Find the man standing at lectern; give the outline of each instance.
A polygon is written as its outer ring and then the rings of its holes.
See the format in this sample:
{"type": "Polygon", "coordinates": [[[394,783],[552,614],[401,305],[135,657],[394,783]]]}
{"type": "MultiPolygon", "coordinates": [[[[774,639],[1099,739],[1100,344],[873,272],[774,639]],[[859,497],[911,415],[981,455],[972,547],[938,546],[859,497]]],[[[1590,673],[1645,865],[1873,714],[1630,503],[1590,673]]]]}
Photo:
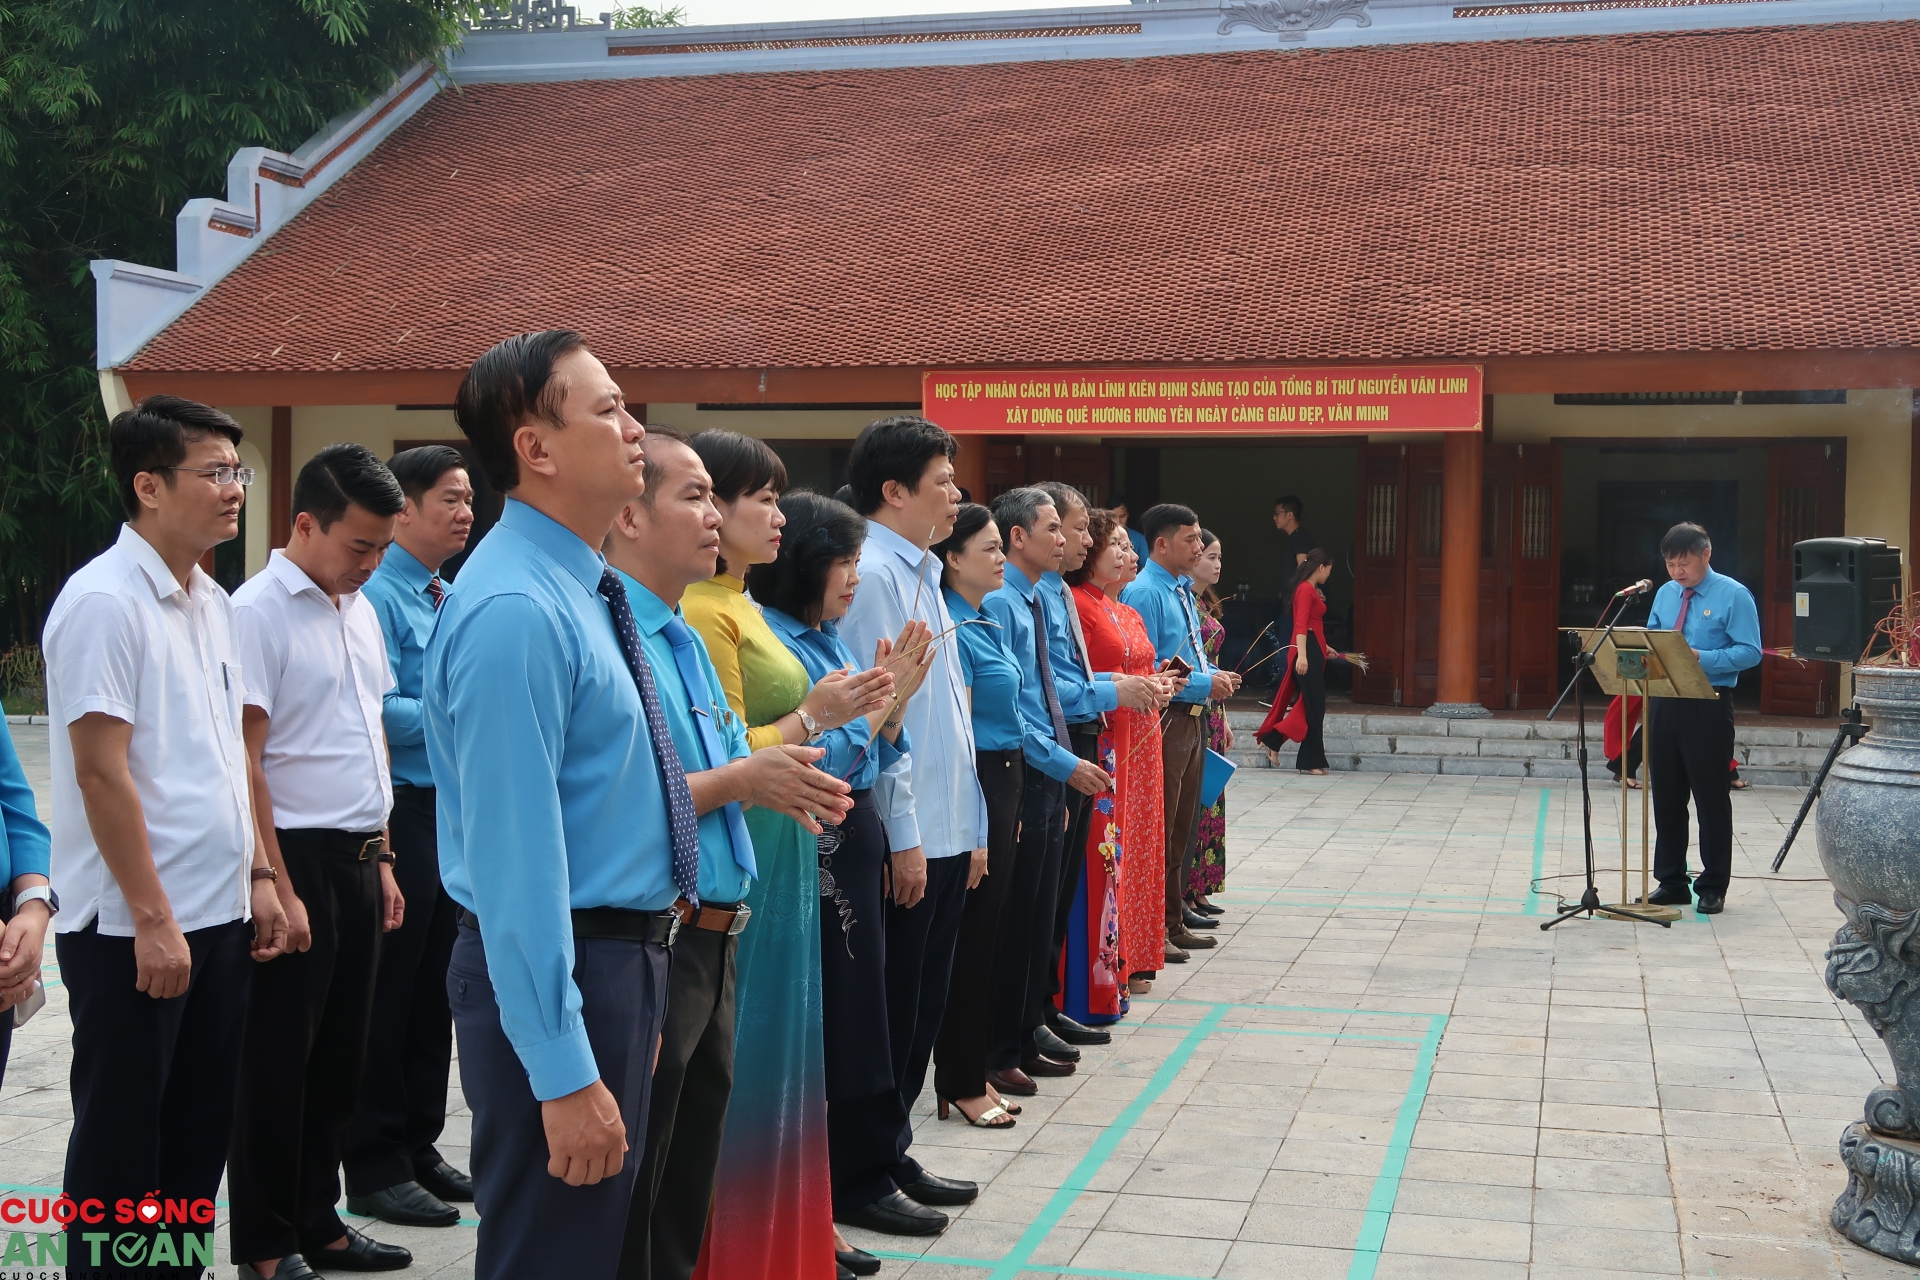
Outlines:
{"type": "Polygon", "coordinates": [[[1655,905],[1686,905],[1691,899],[1687,869],[1688,830],[1687,797],[1691,793],[1700,830],[1702,871],[1692,887],[1702,915],[1722,911],[1731,868],[1732,818],[1726,767],[1734,748],[1732,694],[1740,672],[1760,663],[1760,629],[1755,601],[1744,584],[1710,569],[1711,541],[1702,526],[1684,522],[1671,528],[1659,544],[1670,580],[1656,594],[1646,627],[1681,631],[1718,695],[1716,699],[1663,698],[1652,711],[1647,746],[1656,837],[1654,870],[1660,886],[1647,899],[1655,905]]]}

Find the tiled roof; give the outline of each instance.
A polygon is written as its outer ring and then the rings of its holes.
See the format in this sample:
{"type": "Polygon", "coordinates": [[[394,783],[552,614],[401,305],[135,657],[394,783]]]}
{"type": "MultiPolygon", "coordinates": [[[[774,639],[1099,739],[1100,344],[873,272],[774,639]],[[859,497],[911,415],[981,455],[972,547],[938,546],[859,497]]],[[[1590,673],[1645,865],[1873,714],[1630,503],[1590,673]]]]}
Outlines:
{"type": "Polygon", "coordinates": [[[614,367],[769,367],[1326,359],[1920,346],[1920,170],[1920,22],[1084,61],[476,86],[443,94],[153,341],[129,366],[146,371],[455,370],[506,333],[558,324],[580,328],[614,367]]]}

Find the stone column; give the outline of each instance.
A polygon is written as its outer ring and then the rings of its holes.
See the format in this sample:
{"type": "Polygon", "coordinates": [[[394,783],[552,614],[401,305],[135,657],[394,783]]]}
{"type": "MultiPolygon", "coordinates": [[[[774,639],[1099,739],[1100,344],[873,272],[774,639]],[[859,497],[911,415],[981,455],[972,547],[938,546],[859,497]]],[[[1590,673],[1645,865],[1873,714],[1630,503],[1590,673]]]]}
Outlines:
{"type": "Polygon", "coordinates": [[[1438,701],[1423,714],[1450,718],[1485,718],[1491,713],[1477,702],[1478,629],[1480,593],[1483,438],[1482,432],[1449,432],[1444,436],[1438,701]]]}

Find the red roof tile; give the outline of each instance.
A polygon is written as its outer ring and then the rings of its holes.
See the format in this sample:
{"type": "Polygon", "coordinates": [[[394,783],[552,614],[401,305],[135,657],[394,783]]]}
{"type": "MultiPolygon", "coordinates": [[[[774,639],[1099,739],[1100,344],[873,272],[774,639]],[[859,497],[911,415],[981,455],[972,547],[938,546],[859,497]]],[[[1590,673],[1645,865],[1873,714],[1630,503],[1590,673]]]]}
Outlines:
{"type": "Polygon", "coordinates": [[[1920,179],[1920,23],[1897,23],[1092,61],[478,86],[442,95],[146,348],[129,367],[150,371],[459,369],[503,334],[555,324],[580,328],[614,367],[755,367],[1271,360],[1920,346],[1920,179]]]}

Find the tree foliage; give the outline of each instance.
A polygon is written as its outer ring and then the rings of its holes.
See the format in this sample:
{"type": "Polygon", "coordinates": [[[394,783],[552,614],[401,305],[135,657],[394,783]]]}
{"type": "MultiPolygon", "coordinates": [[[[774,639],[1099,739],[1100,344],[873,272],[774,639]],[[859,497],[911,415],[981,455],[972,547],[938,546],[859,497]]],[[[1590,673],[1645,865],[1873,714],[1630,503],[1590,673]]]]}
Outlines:
{"type": "Polygon", "coordinates": [[[0,639],[37,640],[40,620],[68,572],[105,544],[118,518],[104,448],[105,417],[95,372],[95,298],[88,261],[112,257],[168,267],[174,264],[174,216],[185,199],[225,193],[225,168],[234,150],[252,144],[290,151],[337,114],[361,105],[407,67],[458,42],[468,0],[0,0],[0,639]]]}
{"type": "Polygon", "coordinates": [[[639,29],[682,26],[687,15],[684,5],[675,5],[656,7],[638,5],[619,8],[611,12],[612,26],[617,29],[639,29]]]}

